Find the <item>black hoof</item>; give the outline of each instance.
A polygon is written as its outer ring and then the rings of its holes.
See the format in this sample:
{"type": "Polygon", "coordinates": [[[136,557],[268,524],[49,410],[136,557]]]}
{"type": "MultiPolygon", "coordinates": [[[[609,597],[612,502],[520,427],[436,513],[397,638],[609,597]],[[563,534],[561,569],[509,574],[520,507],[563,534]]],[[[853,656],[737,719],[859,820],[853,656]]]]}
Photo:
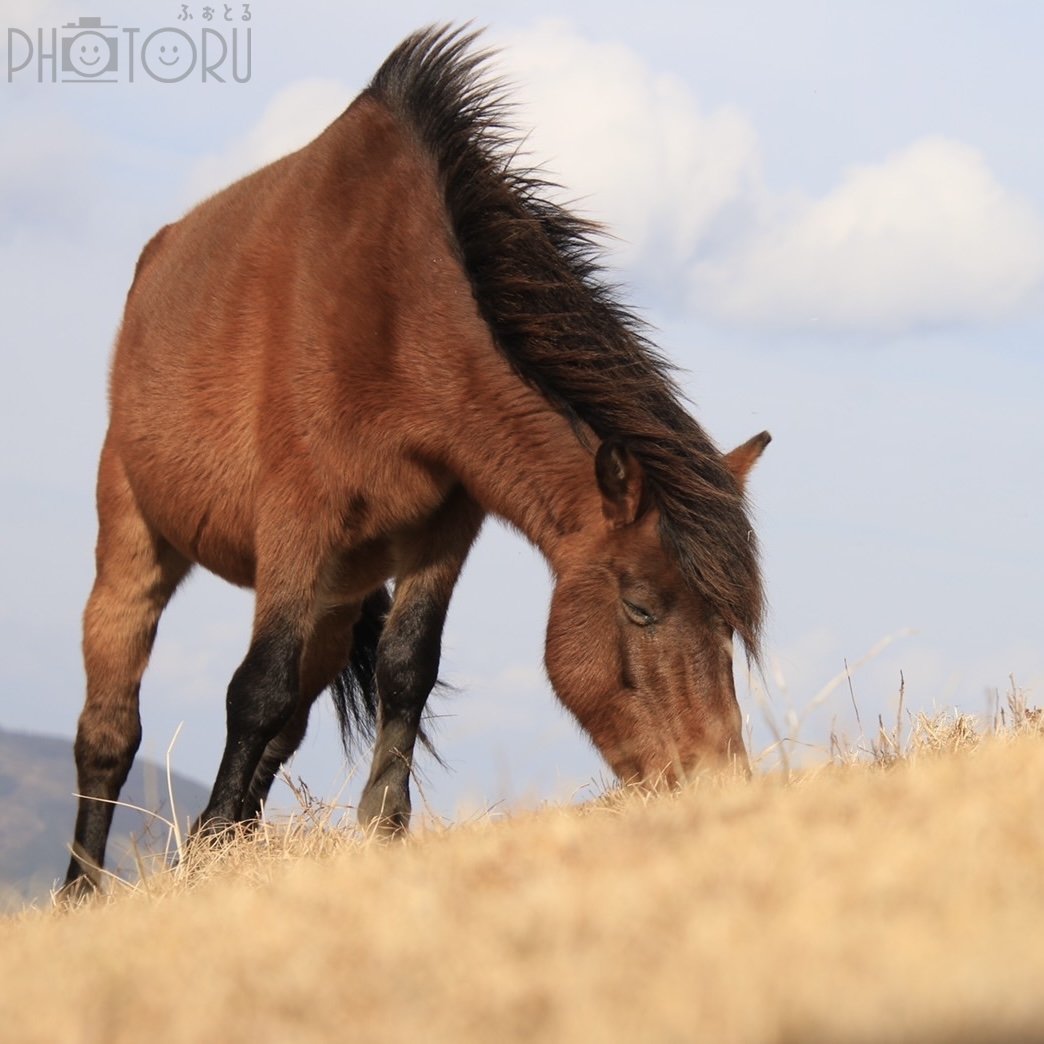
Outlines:
{"type": "Polygon", "coordinates": [[[82,871],[75,876],[70,875],[60,889],[55,894],[54,900],[56,905],[67,907],[77,906],[99,895],[100,891],[99,884],[82,871]]]}

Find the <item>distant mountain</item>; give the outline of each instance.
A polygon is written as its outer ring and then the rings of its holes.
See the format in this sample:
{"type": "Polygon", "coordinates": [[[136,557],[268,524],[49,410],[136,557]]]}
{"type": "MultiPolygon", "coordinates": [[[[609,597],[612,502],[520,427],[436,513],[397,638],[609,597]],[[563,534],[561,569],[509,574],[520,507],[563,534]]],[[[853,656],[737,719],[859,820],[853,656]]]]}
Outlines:
{"type": "MultiPolygon", "coordinates": [[[[66,873],[76,808],[76,777],[71,740],[0,730],[0,910],[16,909],[29,900],[47,901],[51,887],[66,873]]],[[[161,820],[127,808],[117,807],[108,849],[107,867],[131,878],[136,877],[134,852],[164,852],[167,847],[169,828],[163,820],[170,820],[166,770],[139,757],[119,800],[156,813],[161,820]]],[[[172,772],[171,781],[181,829],[189,815],[196,815],[206,804],[210,792],[196,782],[172,772]]]]}

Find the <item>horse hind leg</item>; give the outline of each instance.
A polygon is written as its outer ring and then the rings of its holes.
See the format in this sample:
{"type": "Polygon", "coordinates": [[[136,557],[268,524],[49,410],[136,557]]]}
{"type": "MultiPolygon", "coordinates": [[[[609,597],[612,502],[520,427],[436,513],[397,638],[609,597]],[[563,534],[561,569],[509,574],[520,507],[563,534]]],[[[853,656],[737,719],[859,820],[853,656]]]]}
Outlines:
{"type": "Polygon", "coordinates": [[[140,742],[139,687],[151,653],[160,615],[191,564],[154,532],[140,512],[117,455],[107,445],[102,454],[98,485],[99,532],[96,553],[96,578],[84,612],[83,651],[87,683],[86,701],[79,720],[75,747],[79,795],[72,854],[61,894],[70,899],[97,889],[116,800],[125,782],[140,742]]]}

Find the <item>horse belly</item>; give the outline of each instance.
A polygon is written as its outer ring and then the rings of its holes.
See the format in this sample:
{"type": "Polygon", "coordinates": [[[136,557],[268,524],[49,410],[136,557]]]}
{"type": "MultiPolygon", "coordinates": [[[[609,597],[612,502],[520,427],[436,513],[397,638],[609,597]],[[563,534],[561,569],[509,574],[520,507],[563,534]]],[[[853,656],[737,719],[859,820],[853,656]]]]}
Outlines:
{"type": "Polygon", "coordinates": [[[182,555],[228,581],[241,586],[252,586],[255,572],[254,535],[255,517],[255,457],[248,447],[246,433],[222,427],[193,414],[183,403],[179,409],[164,408],[165,404],[137,402],[126,418],[114,403],[112,426],[124,436],[117,441],[129,482],[143,514],[151,526],[182,555]]]}

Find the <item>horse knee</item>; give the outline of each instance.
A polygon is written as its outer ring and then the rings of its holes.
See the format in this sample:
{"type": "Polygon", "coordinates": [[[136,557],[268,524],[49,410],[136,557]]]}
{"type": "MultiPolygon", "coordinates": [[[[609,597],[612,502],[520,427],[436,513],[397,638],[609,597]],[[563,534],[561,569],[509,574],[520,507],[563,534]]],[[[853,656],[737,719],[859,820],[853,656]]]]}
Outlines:
{"type": "Polygon", "coordinates": [[[293,715],[299,700],[299,678],[300,644],[282,639],[268,639],[260,638],[253,643],[246,657],[234,674],[228,688],[226,704],[229,731],[263,736],[267,742],[277,735],[293,715]]]}

